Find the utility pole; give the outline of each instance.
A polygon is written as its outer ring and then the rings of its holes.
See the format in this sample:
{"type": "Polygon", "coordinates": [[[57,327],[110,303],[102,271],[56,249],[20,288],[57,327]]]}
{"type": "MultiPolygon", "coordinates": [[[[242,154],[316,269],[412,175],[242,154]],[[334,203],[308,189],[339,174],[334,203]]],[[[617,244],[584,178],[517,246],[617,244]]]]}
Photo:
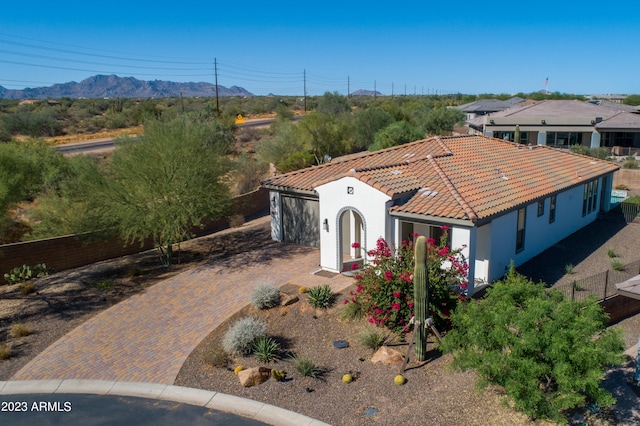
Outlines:
{"type": "Polygon", "coordinates": [[[350,77],[348,76],[347,82],[348,84],[347,97],[350,98],[350,77]]]}
{"type": "Polygon", "coordinates": [[[303,76],[304,94],[304,113],[306,113],[307,109],[307,102],[306,83],[306,69],[304,69],[303,72],[303,76]]]}
{"type": "Polygon", "coordinates": [[[217,62],[217,58],[214,58],[214,64],[215,78],[215,82],[216,102],[216,111],[218,115],[220,115],[219,102],[219,98],[218,91],[219,93],[218,86],[218,81],[217,62]]]}
{"type": "Polygon", "coordinates": [[[392,81],[392,87],[391,96],[393,99],[394,95],[394,84],[392,81]]]}
{"type": "Polygon", "coordinates": [[[377,97],[377,93],[376,82],[374,79],[374,99],[375,101],[377,97]]]}

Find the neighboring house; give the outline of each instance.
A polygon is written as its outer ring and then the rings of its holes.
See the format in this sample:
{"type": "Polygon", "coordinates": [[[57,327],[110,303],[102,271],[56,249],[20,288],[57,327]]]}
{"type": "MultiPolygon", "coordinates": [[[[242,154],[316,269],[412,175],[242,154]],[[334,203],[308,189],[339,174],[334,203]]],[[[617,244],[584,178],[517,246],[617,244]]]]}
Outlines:
{"type": "Polygon", "coordinates": [[[616,94],[598,94],[594,95],[589,96],[591,99],[604,100],[608,101],[613,103],[622,104],[625,99],[626,99],[628,95],[616,94]]]}
{"type": "Polygon", "coordinates": [[[640,114],[635,113],[629,106],[610,102],[593,103],[575,100],[548,100],[525,106],[519,106],[467,121],[470,128],[470,133],[481,134],[492,137],[514,141],[517,125],[520,133],[519,142],[523,144],[546,145],[566,149],[577,144],[593,148],[604,147],[610,148],[613,155],[640,155],[640,114]]]}
{"type": "Polygon", "coordinates": [[[320,268],[337,272],[351,269],[352,265],[368,262],[367,252],[375,247],[377,239],[382,237],[396,247],[415,233],[439,239],[442,225],[452,227],[449,236],[452,248],[463,248],[463,254],[469,265],[469,293],[473,294],[474,288],[501,278],[512,260],[518,266],[595,220],[600,211],[609,211],[613,173],[619,168],[616,164],[544,146],[527,146],[476,135],[472,136],[436,137],[374,152],[367,152],[336,158],[325,164],[271,177],[262,183],[270,190],[272,239],[320,247],[320,268]]]}
{"type": "Polygon", "coordinates": [[[482,99],[469,103],[454,107],[463,111],[466,115],[466,120],[470,120],[476,117],[486,115],[511,108],[518,103],[520,98],[511,98],[510,100],[502,101],[494,99],[482,99]]]}

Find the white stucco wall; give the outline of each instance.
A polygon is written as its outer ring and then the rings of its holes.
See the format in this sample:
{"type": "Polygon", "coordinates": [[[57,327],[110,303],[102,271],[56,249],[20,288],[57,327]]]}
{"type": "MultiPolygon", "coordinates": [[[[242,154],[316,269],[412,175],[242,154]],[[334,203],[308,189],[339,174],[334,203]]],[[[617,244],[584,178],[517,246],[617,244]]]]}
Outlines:
{"type": "Polygon", "coordinates": [[[363,217],[364,233],[361,244],[366,248],[365,252],[374,248],[378,238],[383,237],[389,241],[393,235],[393,231],[388,213],[387,204],[390,200],[389,196],[352,177],[346,177],[315,187],[320,199],[320,221],[327,219],[329,230],[320,227],[320,264],[322,268],[333,271],[339,271],[340,267],[339,252],[339,224],[340,214],[346,207],[361,213],[363,217]],[[348,192],[349,187],[353,188],[352,193],[348,192]]]}
{"type": "Polygon", "coordinates": [[[526,219],[524,243],[524,249],[516,254],[517,211],[513,211],[492,221],[491,226],[491,252],[489,270],[489,281],[493,281],[501,278],[508,268],[512,259],[516,267],[524,263],[578,230],[597,219],[598,209],[583,217],[582,215],[583,185],[557,194],[555,222],[549,224],[550,202],[549,196],[545,200],[545,210],[543,216],[537,217],[537,201],[526,206],[526,219]]]}

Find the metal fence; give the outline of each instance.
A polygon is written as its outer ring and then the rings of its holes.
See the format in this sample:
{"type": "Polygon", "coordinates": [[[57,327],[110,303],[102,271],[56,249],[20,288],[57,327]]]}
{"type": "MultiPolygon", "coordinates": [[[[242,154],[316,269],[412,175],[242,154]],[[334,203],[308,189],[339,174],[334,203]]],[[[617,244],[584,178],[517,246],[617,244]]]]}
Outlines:
{"type": "Polygon", "coordinates": [[[626,222],[629,223],[633,222],[640,213],[640,204],[629,202],[621,201],[621,208],[626,222]]]}
{"type": "Polygon", "coordinates": [[[617,289],[615,284],[623,282],[639,274],[640,274],[640,260],[622,266],[619,270],[611,269],[602,272],[595,275],[557,286],[553,287],[564,293],[565,297],[575,301],[579,301],[586,300],[589,295],[594,295],[600,301],[605,300],[617,294],[617,289]]]}

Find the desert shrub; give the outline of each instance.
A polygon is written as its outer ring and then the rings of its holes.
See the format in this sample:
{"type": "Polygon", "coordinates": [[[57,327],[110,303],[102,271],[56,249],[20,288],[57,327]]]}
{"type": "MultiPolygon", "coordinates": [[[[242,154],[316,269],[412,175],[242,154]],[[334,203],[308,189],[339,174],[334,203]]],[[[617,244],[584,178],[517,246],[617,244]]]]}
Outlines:
{"type": "Polygon", "coordinates": [[[383,345],[387,338],[387,336],[377,329],[369,328],[364,328],[358,335],[358,340],[361,345],[370,350],[375,351],[383,345]]]}
{"type": "Polygon", "coordinates": [[[234,228],[242,226],[245,222],[245,219],[243,215],[239,214],[234,214],[236,215],[233,215],[228,218],[230,227],[234,228]]]}
{"type": "Polygon", "coordinates": [[[222,340],[222,346],[224,350],[230,354],[244,356],[250,353],[257,338],[266,334],[266,322],[252,317],[245,317],[235,322],[226,332],[222,340]]]}
{"type": "Polygon", "coordinates": [[[602,159],[604,160],[608,158],[610,154],[608,149],[603,147],[596,148],[592,148],[581,145],[575,144],[577,145],[571,145],[569,149],[571,152],[592,157],[602,159]]]}
{"type": "Polygon", "coordinates": [[[253,290],[250,299],[252,305],[258,309],[266,309],[271,308],[277,306],[280,302],[280,294],[279,290],[275,286],[268,284],[261,284],[253,290]]]}
{"type": "Polygon", "coordinates": [[[12,354],[12,349],[11,345],[7,344],[0,344],[0,360],[5,360],[10,358],[12,354]]]}
{"type": "Polygon", "coordinates": [[[262,133],[260,130],[252,127],[241,127],[238,131],[236,136],[238,141],[242,143],[248,143],[246,142],[257,141],[261,139],[262,133]]]}
{"type": "Polygon", "coordinates": [[[600,386],[606,370],[611,366],[621,364],[624,359],[624,344],[620,329],[607,328],[607,316],[593,295],[585,301],[570,301],[558,290],[547,291],[543,283],[536,284],[512,269],[504,280],[493,284],[482,301],[459,304],[452,317],[453,329],[444,337],[440,350],[453,353],[452,367],[464,370],[473,369],[478,372],[478,385],[485,388],[489,383],[502,386],[515,408],[536,419],[551,419],[560,423],[567,423],[564,414],[570,409],[584,406],[592,402],[607,407],[616,401],[612,395],[600,386]]]}
{"type": "Polygon", "coordinates": [[[335,296],[329,285],[326,284],[321,286],[315,286],[310,288],[307,293],[307,299],[310,304],[315,308],[319,308],[326,309],[330,307],[334,302],[335,296]]]}
{"type": "Polygon", "coordinates": [[[218,346],[215,346],[206,351],[204,355],[204,362],[209,365],[220,368],[226,367],[230,364],[232,360],[228,353],[222,348],[218,346]]]}
{"type": "Polygon", "coordinates": [[[246,152],[242,152],[238,158],[234,163],[234,171],[233,175],[236,187],[236,194],[244,194],[255,190],[260,187],[260,181],[265,177],[267,170],[267,164],[259,161],[255,158],[249,156],[246,152]]]}
{"type": "Polygon", "coordinates": [[[617,257],[617,255],[614,249],[612,248],[608,248],[607,252],[607,256],[612,259],[617,257]]]}
{"type": "Polygon", "coordinates": [[[31,334],[33,332],[32,331],[27,325],[20,323],[11,326],[9,333],[10,336],[15,338],[18,337],[25,337],[31,334]]]}
{"type": "Polygon", "coordinates": [[[625,270],[625,266],[619,259],[615,258],[611,261],[611,268],[617,271],[623,271],[625,270]]]}
{"type": "Polygon", "coordinates": [[[267,363],[277,360],[279,357],[280,347],[278,343],[273,338],[266,336],[259,336],[253,344],[253,352],[256,357],[260,362],[267,363]]]}
{"type": "Polygon", "coordinates": [[[296,355],[290,357],[294,367],[302,376],[316,378],[322,376],[322,370],[316,365],[314,361],[309,358],[296,355]]]}
{"type": "Polygon", "coordinates": [[[570,275],[575,273],[574,269],[574,265],[571,263],[569,263],[565,265],[565,273],[570,275]]]}
{"type": "Polygon", "coordinates": [[[19,285],[19,292],[24,295],[26,295],[31,294],[35,292],[35,284],[31,282],[27,283],[23,283],[19,285]]]}
{"type": "Polygon", "coordinates": [[[634,156],[629,156],[624,159],[624,160],[621,165],[622,168],[627,169],[638,169],[638,162],[635,158],[634,156]]]}
{"type": "Polygon", "coordinates": [[[345,300],[344,304],[340,310],[340,318],[346,321],[351,321],[360,319],[364,317],[366,313],[363,308],[361,304],[357,302],[349,303],[349,300],[345,300]]]}

